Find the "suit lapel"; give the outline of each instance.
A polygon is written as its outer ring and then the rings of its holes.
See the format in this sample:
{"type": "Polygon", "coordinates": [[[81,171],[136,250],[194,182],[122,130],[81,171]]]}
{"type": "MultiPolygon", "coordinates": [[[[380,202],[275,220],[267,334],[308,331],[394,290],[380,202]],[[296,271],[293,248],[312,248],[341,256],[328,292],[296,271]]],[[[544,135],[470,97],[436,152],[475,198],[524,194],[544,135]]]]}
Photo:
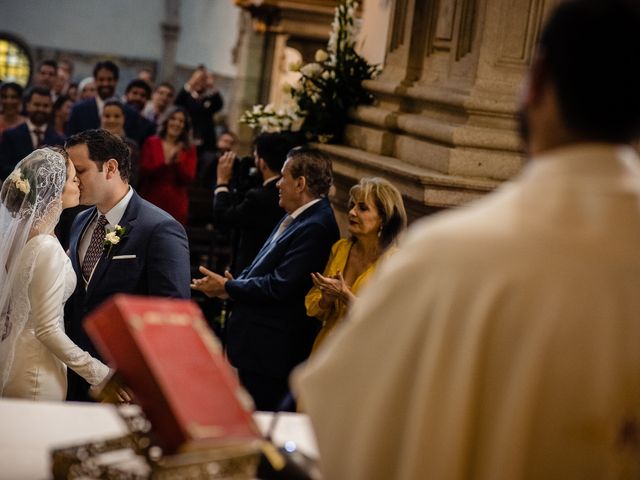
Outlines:
{"type": "MultiPolygon", "coordinates": [[[[272,240],[279,228],[281,223],[283,222],[286,217],[286,214],[275,227],[252,262],[250,266],[243,271],[249,272],[268,254],[281,239],[284,233],[279,236],[281,237],[272,242],[272,240]]],[[[295,223],[297,219],[295,219],[289,226],[289,228],[295,223]]]]}
{"type": "MultiPolygon", "coordinates": [[[[276,240],[272,242],[272,239],[278,230],[280,225],[286,217],[286,214],[278,223],[250,266],[242,272],[247,272],[247,277],[256,265],[257,265],[278,245],[291,235],[292,235],[298,225],[304,222],[308,218],[323,208],[328,201],[327,199],[323,199],[305,210],[291,222],[291,223],[279,236],[276,240]]],[[[242,277],[246,277],[245,275],[241,275],[242,277]]]]}
{"type": "Polygon", "coordinates": [[[136,224],[139,208],[139,203],[140,199],[134,191],[123,216],[120,221],[120,225],[126,229],[120,243],[114,245],[111,249],[105,248],[98,262],[95,267],[92,275],[87,286],[87,296],[90,296],[105,274],[112,258],[116,253],[118,249],[122,247],[128,239],[136,224]]]}
{"type": "Polygon", "coordinates": [[[16,164],[34,150],[33,141],[31,137],[31,133],[26,123],[24,123],[18,127],[16,127],[21,129],[21,134],[17,137],[20,141],[19,150],[19,158],[16,162],[16,164]]]}

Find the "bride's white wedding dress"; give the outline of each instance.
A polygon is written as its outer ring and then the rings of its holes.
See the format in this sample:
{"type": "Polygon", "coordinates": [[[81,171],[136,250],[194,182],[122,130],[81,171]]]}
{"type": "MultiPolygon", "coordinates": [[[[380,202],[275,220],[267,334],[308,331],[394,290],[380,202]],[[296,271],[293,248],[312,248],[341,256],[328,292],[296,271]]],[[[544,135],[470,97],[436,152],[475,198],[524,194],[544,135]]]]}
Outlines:
{"type": "Polygon", "coordinates": [[[75,289],[76,276],[69,259],[54,236],[39,234],[30,239],[19,254],[19,269],[12,286],[12,301],[8,319],[29,309],[28,318],[22,331],[16,339],[15,353],[2,396],[38,400],[65,400],[67,386],[66,367],[71,368],[92,384],[100,383],[109,372],[108,367],[75,345],[65,333],[63,316],[64,304],[75,289]]]}

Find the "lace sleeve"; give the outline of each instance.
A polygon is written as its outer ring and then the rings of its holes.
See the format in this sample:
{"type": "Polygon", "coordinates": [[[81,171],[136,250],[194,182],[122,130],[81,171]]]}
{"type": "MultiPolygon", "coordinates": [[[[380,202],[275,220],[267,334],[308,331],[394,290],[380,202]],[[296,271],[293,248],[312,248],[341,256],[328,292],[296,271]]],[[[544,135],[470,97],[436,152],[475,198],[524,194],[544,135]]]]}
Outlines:
{"type": "Polygon", "coordinates": [[[93,385],[100,383],[109,372],[109,368],[101,362],[82,350],[69,339],[62,326],[62,322],[64,295],[64,280],[65,276],[60,273],[64,270],[64,253],[53,237],[43,242],[34,265],[33,275],[29,289],[29,295],[31,306],[31,313],[34,323],[36,336],[57,358],[80,375],[88,382],[93,385]]]}

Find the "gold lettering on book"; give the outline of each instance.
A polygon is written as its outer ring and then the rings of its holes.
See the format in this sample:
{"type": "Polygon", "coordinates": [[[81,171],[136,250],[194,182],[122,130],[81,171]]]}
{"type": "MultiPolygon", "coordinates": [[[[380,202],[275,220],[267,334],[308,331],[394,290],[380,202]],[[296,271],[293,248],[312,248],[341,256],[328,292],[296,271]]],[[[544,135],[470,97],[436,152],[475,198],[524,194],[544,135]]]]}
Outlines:
{"type": "Polygon", "coordinates": [[[173,312],[169,313],[163,312],[146,312],[141,315],[131,315],[128,319],[129,323],[137,330],[141,329],[145,325],[168,325],[187,326],[191,325],[199,320],[198,317],[187,313],[177,313],[173,312]]]}
{"type": "Polygon", "coordinates": [[[224,428],[219,426],[211,425],[200,425],[196,423],[192,422],[186,427],[192,439],[211,438],[221,437],[225,432],[224,428]]]}

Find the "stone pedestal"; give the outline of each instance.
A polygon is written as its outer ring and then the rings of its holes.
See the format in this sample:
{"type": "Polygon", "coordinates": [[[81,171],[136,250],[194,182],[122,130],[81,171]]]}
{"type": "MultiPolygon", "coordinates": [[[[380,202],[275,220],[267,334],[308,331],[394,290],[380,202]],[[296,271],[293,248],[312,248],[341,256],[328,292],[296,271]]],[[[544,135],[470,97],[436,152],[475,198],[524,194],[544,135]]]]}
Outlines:
{"type": "Polygon", "coordinates": [[[529,0],[397,0],[392,7],[385,65],[381,75],[364,86],[376,96],[375,105],[361,107],[351,113],[344,146],[320,146],[333,156],[335,170],[341,184],[352,185],[364,176],[385,176],[402,190],[412,219],[443,208],[460,205],[481,196],[518,172],[524,160],[517,129],[517,116],[519,88],[529,64],[544,16],[557,1],[529,0]]]}

